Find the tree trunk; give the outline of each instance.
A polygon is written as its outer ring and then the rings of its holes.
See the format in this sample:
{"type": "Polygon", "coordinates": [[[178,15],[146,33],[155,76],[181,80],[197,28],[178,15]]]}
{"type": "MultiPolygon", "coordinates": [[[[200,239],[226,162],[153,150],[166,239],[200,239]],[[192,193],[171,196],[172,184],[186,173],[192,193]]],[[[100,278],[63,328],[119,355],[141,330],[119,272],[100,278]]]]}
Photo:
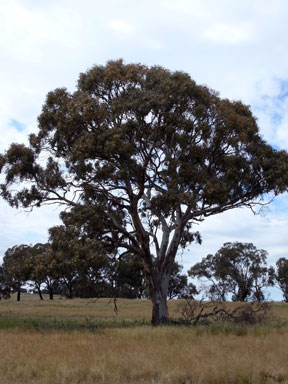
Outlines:
{"type": "Polygon", "coordinates": [[[49,295],[49,299],[52,300],[53,300],[54,292],[54,288],[53,290],[54,283],[52,279],[50,278],[46,278],[45,282],[47,290],[48,290],[49,295]]]}
{"type": "Polygon", "coordinates": [[[70,284],[69,289],[69,299],[72,299],[73,297],[72,289],[72,287],[73,289],[72,284],[70,284]]]}
{"type": "Polygon", "coordinates": [[[69,280],[66,284],[66,285],[68,289],[68,294],[67,298],[70,299],[72,299],[73,295],[72,292],[73,286],[71,282],[69,280]]]}
{"type": "Polygon", "coordinates": [[[150,289],[153,308],[152,309],[152,325],[156,326],[164,324],[168,322],[169,318],[168,308],[167,303],[167,295],[169,279],[169,275],[165,274],[160,276],[156,279],[154,278],[150,283],[150,289]]]}
{"type": "Polygon", "coordinates": [[[41,301],[42,299],[43,301],[43,298],[42,293],[40,288],[38,288],[38,293],[41,301]]]}
{"type": "Polygon", "coordinates": [[[22,290],[18,289],[17,294],[17,301],[20,301],[21,291],[22,290]]]}
{"type": "Polygon", "coordinates": [[[41,290],[41,285],[40,284],[38,285],[37,283],[36,287],[41,301],[42,299],[43,301],[43,298],[41,290]]]}

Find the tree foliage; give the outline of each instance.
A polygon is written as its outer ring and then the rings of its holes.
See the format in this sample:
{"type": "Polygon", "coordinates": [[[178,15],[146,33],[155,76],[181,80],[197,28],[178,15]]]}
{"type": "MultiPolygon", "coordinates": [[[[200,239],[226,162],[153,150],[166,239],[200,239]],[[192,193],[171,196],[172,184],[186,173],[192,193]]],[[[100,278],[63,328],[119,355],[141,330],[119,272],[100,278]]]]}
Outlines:
{"type": "Polygon", "coordinates": [[[10,296],[10,292],[11,290],[9,284],[4,268],[1,265],[0,268],[0,301],[2,297],[5,298],[9,298],[10,296]]]}
{"type": "Polygon", "coordinates": [[[42,294],[42,289],[47,290],[52,301],[54,293],[57,286],[57,283],[59,278],[57,261],[52,251],[50,243],[36,243],[31,249],[30,258],[29,262],[31,267],[30,272],[29,279],[32,283],[38,292],[41,300],[43,299],[42,294]]]}
{"type": "Polygon", "coordinates": [[[101,245],[98,241],[87,237],[83,238],[80,238],[76,227],[71,225],[68,226],[62,225],[61,226],[53,227],[49,230],[50,238],[49,236],[51,250],[55,264],[54,269],[54,274],[66,287],[69,299],[73,297],[73,288],[80,277],[88,283],[90,279],[97,280],[102,279],[101,272],[107,265],[107,261],[101,245]]]}
{"type": "Polygon", "coordinates": [[[28,279],[29,279],[31,268],[29,261],[31,249],[30,245],[20,244],[22,245],[12,247],[7,249],[4,256],[3,261],[3,268],[7,283],[13,290],[17,291],[17,301],[20,301],[21,292],[21,288],[28,279]]]}
{"type": "Polygon", "coordinates": [[[256,122],[249,108],[241,103],[222,99],[213,91],[194,82],[189,75],[182,72],[171,72],[159,66],[149,67],[138,64],[125,64],[121,60],[108,62],[106,66],[95,66],[80,75],[77,90],[72,94],[62,87],[49,93],[38,120],[39,133],[30,135],[29,146],[14,143],[0,159],[0,168],[7,178],[1,187],[3,197],[13,206],[33,207],[51,203],[59,203],[65,206],[89,210],[104,227],[111,224],[111,231],[106,233],[106,240],[117,247],[133,253],[142,259],[153,303],[152,323],[158,324],[168,319],[168,311],[166,302],[169,278],[178,249],[199,238],[199,234],[194,234],[192,224],[209,216],[237,207],[250,206],[267,193],[281,194],[287,187],[287,154],[283,151],[278,152],[264,142],[259,134],[256,122]],[[117,231],[117,241],[113,242],[113,237],[117,231]],[[20,185],[15,193],[15,184],[20,185]]]}
{"type": "Polygon", "coordinates": [[[193,283],[188,283],[188,278],[186,274],[181,273],[181,272],[183,268],[179,263],[175,262],[174,263],[172,269],[168,287],[168,297],[169,299],[178,298],[188,298],[193,299],[193,297],[199,293],[196,287],[193,283]]]}
{"type": "Polygon", "coordinates": [[[271,269],[271,273],[276,283],[282,291],[285,303],[286,302],[288,302],[288,259],[287,259],[283,257],[279,259],[276,263],[276,272],[273,267],[272,271],[271,269]]]}
{"type": "Polygon", "coordinates": [[[149,294],[144,271],[142,260],[131,253],[128,253],[121,256],[116,263],[114,272],[115,286],[115,292],[117,297],[138,298],[143,298],[149,296],[149,294]]]}

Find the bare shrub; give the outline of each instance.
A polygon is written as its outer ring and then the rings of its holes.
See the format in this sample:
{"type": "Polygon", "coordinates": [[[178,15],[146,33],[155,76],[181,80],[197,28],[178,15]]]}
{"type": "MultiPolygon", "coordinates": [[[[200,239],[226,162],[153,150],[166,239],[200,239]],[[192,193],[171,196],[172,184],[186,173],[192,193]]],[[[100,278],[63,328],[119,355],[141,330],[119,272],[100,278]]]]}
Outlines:
{"type": "Polygon", "coordinates": [[[230,306],[226,303],[214,301],[206,302],[202,300],[198,301],[189,299],[186,299],[185,302],[180,304],[178,308],[178,312],[181,316],[178,321],[180,324],[191,325],[196,325],[206,323],[208,319],[218,323],[220,321],[225,322],[232,322],[236,324],[246,324],[248,325],[261,323],[269,319],[268,312],[271,306],[266,302],[259,303],[252,302],[246,303],[242,303],[236,307],[230,308],[230,306]]]}
{"type": "Polygon", "coordinates": [[[11,296],[9,291],[5,291],[5,290],[1,292],[0,290],[0,302],[1,300],[2,299],[6,300],[10,299],[11,296]]]}

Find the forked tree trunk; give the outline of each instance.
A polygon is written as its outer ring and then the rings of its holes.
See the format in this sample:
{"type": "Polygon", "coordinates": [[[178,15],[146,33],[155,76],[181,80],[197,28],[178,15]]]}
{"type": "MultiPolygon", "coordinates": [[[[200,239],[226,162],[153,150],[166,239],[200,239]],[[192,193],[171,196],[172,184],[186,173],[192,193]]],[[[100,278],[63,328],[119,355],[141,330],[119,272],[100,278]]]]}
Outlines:
{"type": "Polygon", "coordinates": [[[148,282],[153,307],[152,310],[152,325],[157,326],[162,325],[168,322],[169,317],[167,301],[168,287],[171,271],[171,265],[175,259],[185,223],[181,217],[181,212],[180,207],[177,211],[176,218],[176,225],[172,240],[169,245],[169,238],[170,230],[164,218],[162,224],[163,234],[160,249],[158,245],[157,258],[153,262],[153,257],[150,251],[150,241],[149,235],[143,228],[137,213],[137,205],[133,204],[136,211],[132,212],[133,223],[137,233],[138,241],[142,250],[140,256],[142,259],[146,277],[148,282]]]}

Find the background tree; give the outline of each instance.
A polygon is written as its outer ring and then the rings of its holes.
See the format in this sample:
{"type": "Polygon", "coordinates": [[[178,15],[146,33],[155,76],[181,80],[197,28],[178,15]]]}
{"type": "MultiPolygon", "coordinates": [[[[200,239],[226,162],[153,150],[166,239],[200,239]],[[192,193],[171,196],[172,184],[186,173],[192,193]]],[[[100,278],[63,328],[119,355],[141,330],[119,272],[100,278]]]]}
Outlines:
{"type": "Polygon", "coordinates": [[[21,245],[12,247],[7,249],[4,256],[3,261],[3,269],[6,276],[7,282],[12,289],[17,292],[17,301],[20,301],[21,293],[21,289],[24,284],[28,281],[30,276],[31,266],[29,262],[31,250],[30,246],[23,244],[21,245]]]}
{"type": "Polygon", "coordinates": [[[2,297],[6,297],[6,298],[10,297],[10,292],[11,290],[8,283],[6,273],[5,275],[5,271],[1,265],[0,268],[0,301],[2,297]]]}
{"type": "MultiPolygon", "coordinates": [[[[116,291],[118,297],[135,298],[140,298],[147,297],[147,285],[142,260],[130,253],[127,253],[119,259],[117,268],[115,276],[116,278],[116,291]]],[[[148,294],[149,297],[149,291],[148,294]]]]}
{"type": "Polygon", "coordinates": [[[188,279],[187,275],[183,274],[181,274],[181,272],[183,268],[179,263],[175,262],[174,263],[172,269],[171,276],[169,281],[168,290],[168,297],[169,299],[178,298],[184,298],[182,297],[189,298],[193,298],[195,294],[196,296],[198,293],[196,286],[192,283],[188,283],[188,279]]]}
{"type": "Polygon", "coordinates": [[[77,90],[72,94],[61,88],[49,93],[38,120],[39,133],[30,135],[30,145],[12,144],[10,148],[0,159],[0,168],[7,178],[2,185],[2,196],[13,206],[35,207],[47,203],[56,203],[68,207],[86,207],[97,216],[102,211],[98,220],[108,219],[111,224],[111,234],[117,230],[119,235],[115,246],[137,255],[142,259],[153,305],[152,323],[156,325],[168,320],[167,295],[169,280],[177,251],[199,237],[194,235],[192,224],[212,215],[242,206],[250,206],[260,200],[266,193],[277,194],[287,189],[288,153],[277,151],[265,143],[259,134],[256,122],[249,108],[241,103],[219,98],[216,93],[205,87],[196,85],[189,75],[181,72],[172,72],[157,66],[149,68],[139,64],[126,65],[120,60],[108,62],[106,66],[95,66],[80,75],[77,90]],[[15,193],[15,184],[20,184],[19,189],[15,193]],[[43,165],[43,157],[47,155],[47,162],[43,165]]]}
{"type": "Polygon", "coordinates": [[[263,250],[259,250],[251,243],[233,242],[235,243],[225,243],[222,248],[213,255],[209,255],[200,262],[196,264],[189,270],[188,274],[192,277],[203,278],[210,282],[209,294],[211,298],[225,301],[228,293],[232,293],[232,301],[246,301],[250,299],[257,301],[263,301],[264,297],[263,288],[271,284],[270,277],[266,266],[267,252],[263,250]]]}
{"type": "Polygon", "coordinates": [[[270,272],[273,279],[282,291],[285,303],[286,302],[288,302],[288,259],[284,258],[280,258],[276,263],[276,272],[274,268],[271,268],[270,272]]]}
{"type": "Polygon", "coordinates": [[[104,283],[106,271],[109,265],[108,255],[104,252],[103,244],[96,239],[89,237],[87,233],[84,234],[79,232],[79,228],[71,223],[71,215],[65,217],[64,225],[53,227],[49,229],[49,238],[51,250],[56,263],[55,264],[54,273],[62,282],[66,287],[67,297],[72,299],[74,287],[78,281],[78,291],[81,284],[85,283],[89,285],[90,289],[96,291],[96,286],[104,283]]]}
{"type": "Polygon", "coordinates": [[[50,300],[53,300],[53,296],[57,285],[58,280],[57,267],[57,262],[52,252],[50,243],[41,244],[43,243],[37,243],[32,247],[29,261],[31,266],[29,279],[32,283],[36,289],[38,293],[41,300],[43,299],[42,292],[42,285],[48,291],[50,300]]]}
{"type": "Polygon", "coordinates": [[[79,259],[79,252],[81,252],[81,246],[79,246],[78,238],[75,238],[75,232],[73,227],[67,228],[63,226],[57,226],[49,229],[49,239],[51,247],[51,251],[53,255],[55,262],[54,272],[56,276],[60,279],[66,288],[66,294],[68,298],[72,298],[74,285],[79,275],[80,260],[79,259]]]}
{"type": "Polygon", "coordinates": [[[206,290],[206,294],[211,300],[216,301],[226,301],[226,297],[230,290],[228,281],[226,279],[225,273],[222,273],[224,269],[219,266],[217,262],[218,262],[212,254],[208,254],[201,262],[197,263],[188,271],[188,275],[193,278],[197,278],[203,281],[204,285],[202,285],[201,290],[206,290]],[[208,283],[208,285],[204,286],[208,283]]]}
{"type": "Polygon", "coordinates": [[[78,276],[76,281],[74,287],[75,296],[80,297],[110,297],[111,293],[110,285],[109,284],[110,282],[107,276],[110,270],[110,260],[108,257],[104,257],[104,254],[97,252],[91,250],[91,246],[88,250],[86,246],[86,251],[82,258],[78,260],[78,276]]]}

